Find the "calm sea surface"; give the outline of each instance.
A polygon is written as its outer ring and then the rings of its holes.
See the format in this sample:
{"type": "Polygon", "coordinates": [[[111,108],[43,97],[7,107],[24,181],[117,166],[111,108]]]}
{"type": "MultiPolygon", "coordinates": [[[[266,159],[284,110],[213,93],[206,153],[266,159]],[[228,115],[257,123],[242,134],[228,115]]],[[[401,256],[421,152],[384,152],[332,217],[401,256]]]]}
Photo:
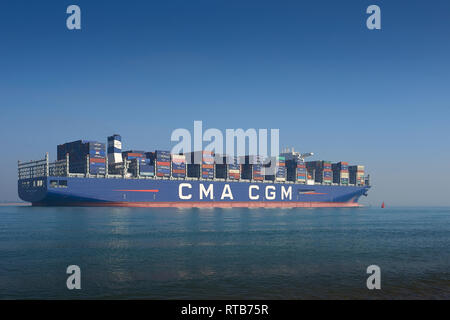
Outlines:
{"type": "Polygon", "coordinates": [[[450,299],[450,208],[391,208],[311,209],[180,209],[0,207],[0,299],[54,298],[125,299],[347,299],[355,298],[392,299],[398,298],[415,299],[431,298],[450,299]],[[66,287],[66,267],[73,264],[81,266],[81,290],[69,291],[66,287]],[[366,268],[373,263],[381,268],[381,290],[375,291],[366,289],[366,268]]]}

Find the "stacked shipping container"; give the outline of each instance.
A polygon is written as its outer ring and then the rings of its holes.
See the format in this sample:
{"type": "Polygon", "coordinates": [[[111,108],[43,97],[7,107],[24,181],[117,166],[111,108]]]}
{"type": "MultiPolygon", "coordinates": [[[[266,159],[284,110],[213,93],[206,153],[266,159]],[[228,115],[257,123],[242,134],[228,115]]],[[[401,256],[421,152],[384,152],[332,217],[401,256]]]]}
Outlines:
{"type": "Polygon", "coordinates": [[[332,164],[333,178],[333,182],[335,183],[347,185],[349,184],[349,171],[348,162],[340,162],[332,164]]]}
{"type": "Polygon", "coordinates": [[[185,154],[187,163],[187,176],[189,177],[207,179],[214,179],[214,171],[215,161],[213,153],[210,151],[196,151],[185,154]]]}
{"type": "Polygon", "coordinates": [[[155,170],[154,161],[153,163],[151,159],[146,158],[144,163],[141,162],[139,166],[139,174],[140,176],[153,177],[155,174],[155,170]]]}
{"type": "Polygon", "coordinates": [[[252,179],[256,181],[263,181],[264,179],[264,170],[263,159],[260,157],[258,155],[253,165],[252,166],[252,179]]]}
{"type": "Polygon", "coordinates": [[[156,176],[159,177],[167,177],[167,178],[171,176],[171,155],[169,151],[155,150],[157,151],[153,152],[146,153],[148,159],[150,159],[150,164],[154,164],[156,169],[156,176]]]}
{"type": "Polygon", "coordinates": [[[106,156],[105,145],[106,144],[94,141],[89,141],[80,140],[71,142],[60,145],[57,146],[57,156],[58,160],[62,160],[66,158],[66,154],[69,154],[70,165],[68,170],[72,173],[86,173],[89,166],[89,173],[95,175],[99,174],[103,175],[106,174],[106,156]],[[89,156],[89,164],[87,162],[87,156],[89,156]]]}
{"type": "Polygon", "coordinates": [[[279,157],[276,157],[276,169],[275,180],[278,181],[286,181],[287,170],[286,169],[285,157],[281,156],[277,156],[279,157]]]}
{"type": "Polygon", "coordinates": [[[136,159],[143,160],[141,159],[146,159],[145,153],[144,151],[140,151],[130,150],[131,151],[126,151],[122,152],[122,155],[125,160],[129,160],[130,161],[136,159]]]}
{"type": "Polygon", "coordinates": [[[299,159],[293,159],[291,160],[286,160],[286,162],[287,180],[295,182],[306,183],[306,166],[304,162],[299,159]]]}
{"type": "Polygon", "coordinates": [[[311,168],[308,168],[305,164],[306,168],[306,172],[307,171],[306,175],[307,179],[306,180],[306,184],[311,185],[313,185],[315,182],[314,178],[315,176],[315,170],[311,168]]]}
{"type": "Polygon", "coordinates": [[[261,156],[258,156],[253,155],[249,156],[245,156],[243,163],[241,166],[241,175],[242,179],[252,180],[259,181],[263,181],[264,179],[264,173],[263,160],[261,156]]]}
{"type": "Polygon", "coordinates": [[[122,155],[122,147],[121,136],[116,134],[107,138],[108,144],[107,149],[108,159],[108,163],[111,164],[119,163],[123,162],[122,155]]]}
{"type": "Polygon", "coordinates": [[[287,180],[297,182],[311,184],[315,182],[331,184],[332,182],[345,185],[352,184],[361,186],[365,184],[364,166],[356,165],[349,167],[348,162],[340,162],[332,164],[328,161],[313,161],[305,162],[294,154],[286,159],[285,154],[273,158],[274,166],[264,163],[261,156],[245,156],[241,162],[235,157],[216,155],[221,160],[216,163],[213,152],[207,151],[192,152],[185,155],[171,155],[169,151],[158,150],[154,152],[134,151],[121,152],[122,144],[120,134],[108,137],[107,156],[105,150],[105,144],[101,142],[80,140],[58,145],[57,152],[58,160],[64,160],[68,153],[70,161],[69,172],[74,173],[106,174],[106,155],[110,163],[110,174],[112,168],[115,174],[122,173],[126,174],[125,168],[129,169],[130,173],[136,176],[146,176],[171,177],[183,179],[187,176],[205,179],[219,178],[236,181],[242,179],[261,181],[266,180],[283,182],[287,180]]]}
{"type": "Polygon", "coordinates": [[[136,151],[126,151],[122,153],[124,159],[129,162],[129,170],[132,175],[137,176],[144,176],[151,177],[155,175],[155,170],[153,160],[147,157],[145,151],[136,151]]]}
{"type": "Polygon", "coordinates": [[[229,180],[240,180],[241,174],[241,167],[237,158],[235,157],[226,157],[227,178],[229,180]]]}
{"type": "Polygon", "coordinates": [[[306,162],[306,166],[308,169],[308,171],[313,172],[314,181],[320,183],[331,184],[333,181],[333,175],[332,166],[330,161],[308,161],[310,162],[306,162]]]}
{"type": "Polygon", "coordinates": [[[187,166],[187,176],[193,178],[200,178],[201,176],[200,170],[201,164],[202,155],[201,151],[199,151],[195,152],[185,153],[186,160],[187,166]]]}
{"type": "Polygon", "coordinates": [[[322,183],[331,184],[332,184],[333,180],[333,178],[332,165],[330,161],[323,161],[323,172],[322,183]]]}
{"type": "Polygon", "coordinates": [[[90,141],[85,143],[85,147],[88,151],[89,155],[89,174],[94,174],[94,175],[98,174],[102,175],[106,174],[106,154],[105,145],[106,144],[94,141],[90,141]]]}
{"type": "Polygon", "coordinates": [[[186,159],[185,155],[180,155],[172,154],[172,177],[177,178],[185,178],[186,176],[186,159]]]}
{"type": "Polygon", "coordinates": [[[306,174],[307,176],[306,164],[302,161],[298,161],[297,164],[297,168],[296,173],[297,173],[296,177],[297,181],[302,183],[306,183],[306,174]]]}
{"type": "Polygon", "coordinates": [[[214,156],[212,152],[210,151],[202,151],[202,160],[201,177],[204,179],[214,179],[214,156]]]}
{"type": "Polygon", "coordinates": [[[353,166],[349,166],[349,180],[350,184],[358,185],[363,186],[365,183],[365,178],[364,174],[365,174],[364,166],[359,165],[355,165],[353,166]]]}
{"type": "Polygon", "coordinates": [[[226,179],[228,170],[227,163],[228,162],[227,157],[222,155],[216,154],[215,157],[215,178],[222,179],[226,179]]]}
{"type": "Polygon", "coordinates": [[[286,168],[286,164],[285,157],[283,156],[278,156],[272,158],[269,164],[264,165],[265,175],[265,180],[274,181],[286,181],[286,177],[287,173],[286,168]]]}
{"type": "Polygon", "coordinates": [[[133,176],[137,176],[152,177],[155,175],[155,171],[154,166],[151,162],[151,160],[146,158],[135,158],[130,161],[129,167],[129,171],[133,176]]]}

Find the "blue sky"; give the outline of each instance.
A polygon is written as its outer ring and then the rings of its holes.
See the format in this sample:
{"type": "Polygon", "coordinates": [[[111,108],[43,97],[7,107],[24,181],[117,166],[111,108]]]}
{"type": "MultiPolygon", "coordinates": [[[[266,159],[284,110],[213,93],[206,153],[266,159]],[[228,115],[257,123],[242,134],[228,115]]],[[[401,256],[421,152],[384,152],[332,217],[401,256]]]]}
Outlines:
{"type": "Polygon", "coordinates": [[[108,134],[121,133],[126,149],[171,148],[170,135],[175,128],[192,128],[194,120],[202,120],[206,128],[279,128],[281,145],[316,153],[318,159],[364,164],[371,174],[374,187],[365,203],[376,205],[383,201],[391,205],[450,205],[449,189],[450,135],[450,2],[446,1],[210,1],[59,1],[3,1],[0,7],[0,132],[3,144],[0,162],[0,200],[16,200],[17,160],[40,159],[47,150],[54,159],[57,144],[78,139],[106,140],[108,134]],[[66,27],[66,7],[71,4],[80,5],[82,12],[82,31],[69,31],[66,27]],[[366,28],[366,9],[371,3],[381,6],[382,29],[371,31],[366,28]]]}

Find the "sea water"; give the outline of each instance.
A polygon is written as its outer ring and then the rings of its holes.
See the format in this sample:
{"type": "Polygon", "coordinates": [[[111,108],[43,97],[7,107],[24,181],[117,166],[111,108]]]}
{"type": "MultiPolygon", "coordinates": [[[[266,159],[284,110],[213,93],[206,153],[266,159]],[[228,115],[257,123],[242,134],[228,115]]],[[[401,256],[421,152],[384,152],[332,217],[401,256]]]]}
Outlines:
{"type": "Polygon", "coordinates": [[[102,208],[18,207],[0,207],[0,299],[359,299],[422,299],[427,298],[450,299],[450,208],[346,208],[246,209],[102,208]],[[66,272],[69,265],[78,265],[81,271],[81,290],[69,290],[65,284],[69,276],[66,272]],[[368,290],[366,283],[368,277],[367,268],[370,264],[379,266],[381,275],[381,290],[368,290]]]}

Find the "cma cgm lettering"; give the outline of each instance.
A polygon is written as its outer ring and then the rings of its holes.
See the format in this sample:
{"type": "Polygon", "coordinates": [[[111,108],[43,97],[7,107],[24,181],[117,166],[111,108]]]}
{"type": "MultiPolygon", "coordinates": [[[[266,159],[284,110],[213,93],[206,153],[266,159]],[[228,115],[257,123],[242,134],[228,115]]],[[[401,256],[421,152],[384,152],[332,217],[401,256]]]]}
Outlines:
{"type": "MultiPolygon", "coordinates": [[[[235,195],[233,192],[232,185],[226,183],[222,185],[211,183],[207,184],[199,183],[197,187],[198,189],[194,192],[192,183],[180,183],[178,186],[178,199],[183,200],[235,200],[235,195]]],[[[243,201],[277,200],[292,200],[293,188],[292,186],[286,186],[250,184],[247,187],[247,193],[243,193],[240,187],[238,192],[236,192],[243,201]],[[246,194],[248,198],[244,198],[246,194]]]]}

